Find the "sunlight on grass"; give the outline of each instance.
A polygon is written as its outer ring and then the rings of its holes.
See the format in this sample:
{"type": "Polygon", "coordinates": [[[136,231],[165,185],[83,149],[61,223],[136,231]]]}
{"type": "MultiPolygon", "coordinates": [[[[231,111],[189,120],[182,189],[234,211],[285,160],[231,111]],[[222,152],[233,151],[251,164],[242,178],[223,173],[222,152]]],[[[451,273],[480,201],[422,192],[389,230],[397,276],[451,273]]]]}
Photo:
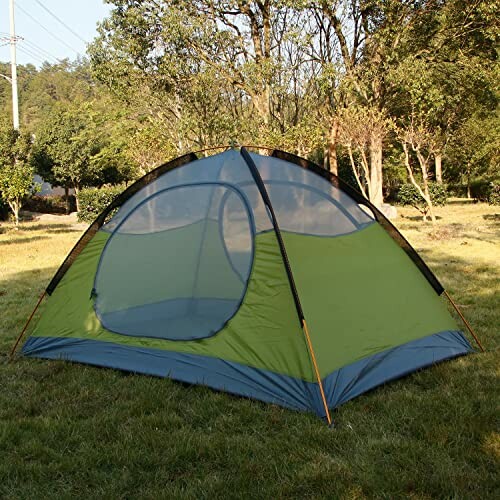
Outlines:
{"type": "MultiPolygon", "coordinates": [[[[486,347],[488,352],[447,362],[396,381],[349,402],[334,412],[335,427],[331,430],[313,415],[296,413],[278,407],[172,381],[61,362],[21,359],[12,364],[0,363],[0,498],[90,497],[129,498],[213,498],[230,496],[240,498],[497,498],[500,439],[498,432],[498,336],[500,284],[500,209],[481,204],[455,205],[436,209],[439,220],[435,227],[419,220],[417,211],[402,208],[396,223],[428,263],[463,310],[486,347]]],[[[0,350],[3,360],[45,286],[82,232],[64,223],[42,224],[30,221],[17,231],[8,225],[0,225],[0,350]]]]}

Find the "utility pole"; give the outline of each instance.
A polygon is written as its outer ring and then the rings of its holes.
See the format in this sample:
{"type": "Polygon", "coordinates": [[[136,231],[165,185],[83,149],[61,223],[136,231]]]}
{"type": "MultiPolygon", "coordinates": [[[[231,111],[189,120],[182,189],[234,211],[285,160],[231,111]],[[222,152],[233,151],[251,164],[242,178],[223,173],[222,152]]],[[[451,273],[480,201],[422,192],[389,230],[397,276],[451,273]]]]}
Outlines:
{"type": "Polygon", "coordinates": [[[17,77],[16,48],[17,38],[15,34],[14,0],[9,0],[10,14],[10,40],[11,62],[11,75],[12,97],[13,123],[14,130],[19,130],[19,111],[18,98],[17,77]]]}

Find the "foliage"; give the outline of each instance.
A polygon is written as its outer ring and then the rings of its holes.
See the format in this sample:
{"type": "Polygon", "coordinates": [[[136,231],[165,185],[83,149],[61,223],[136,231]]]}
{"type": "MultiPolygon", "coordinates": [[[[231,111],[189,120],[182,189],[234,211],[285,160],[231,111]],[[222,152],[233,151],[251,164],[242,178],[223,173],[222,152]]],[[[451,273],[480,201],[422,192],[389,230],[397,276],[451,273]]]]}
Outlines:
{"type": "MultiPolygon", "coordinates": [[[[398,201],[404,206],[408,205],[412,206],[425,216],[428,212],[429,209],[427,204],[415,186],[411,183],[406,183],[401,185],[398,192],[398,201]]],[[[429,182],[429,191],[432,203],[435,206],[444,206],[447,201],[447,194],[446,187],[442,184],[434,182],[429,182]]]]}
{"type": "Polygon", "coordinates": [[[17,131],[8,126],[4,126],[0,128],[0,195],[5,202],[9,205],[14,215],[16,226],[19,224],[19,213],[24,200],[40,187],[33,182],[34,170],[29,164],[32,147],[31,137],[26,134],[22,135],[17,131]]]}
{"type": "Polygon", "coordinates": [[[496,175],[500,172],[500,115],[499,111],[489,114],[479,110],[471,116],[466,118],[456,130],[450,141],[447,154],[451,164],[450,172],[456,179],[466,183],[472,188],[473,179],[488,177],[496,175]]]}
{"type": "Polygon", "coordinates": [[[489,196],[488,198],[488,202],[491,206],[492,205],[500,206],[500,184],[498,183],[491,183],[489,196]]]}
{"type": "Polygon", "coordinates": [[[48,196],[34,195],[25,203],[24,208],[32,212],[56,214],[65,214],[76,210],[76,204],[75,197],[71,194],[68,200],[65,195],[52,195],[48,196]]]}
{"type": "MultiPolygon", "coordinates": [[[[89,59],[18,67],[22,129],[37,137],[33,163],[47,181],[74,187],[125,182],[182,153],[228,143],[258,144],[276,147],[322,161],[324,166],[336,173],[343,159],[350,160],[354,183],[379,205],[383,194],[391,194],[402,178],[393,150],[401,150],[400,137],[393,131],[420,128],[428,136],[421,149],[427,173],[420,180],[425,194],[424,178],[437,178],[451,184],[471,184],[479,178],[494,180],[499,163],[498,83],[499,79],[497,15],[500,0],[476,0],[465,8],[463,1],[399,0],[356,2],[345,0],[311,2],[284,0],[248,1],[177,0],[139,1],[110,0],[110,14],[99,26],[99,36],[89,45],[89,59]]],[[[9,82],[0,78],[0,110],[5,117],[11,116],[9,82]]],[[[0,72],[8,74],[8,66],[0,62],[0,72]]]]}
{"type": "Polygon", "coordinates": [[[113,124],[111,119],[106,126],[103,122],[105,115],[96,111],[94,102],[86,103],[76,103],[62,107],[56,107],[51,114],[43,123],[39,130],[33,161],[37,168],[37,172],[46,180],[55,184],[73,187],[78,192],[83,186],[101,185],[107,182],[117,183],[129,180],[134,174],[134,168],[123,153],[124,143],[119,141],[111,142],[106,133],[113,124]]]}
{"type": "Polygon", "coordinates": [[[471,181],[470,181],[468,186],[464,186],[469,188],[470,197],[483,202],[487,202],[490,194],[492,183],[489,179],[485,178],[477,178],[471,181]]]}
{"type": "Polygon", "coordinates": [[[78,220],[83,222],[92,223],[96,218],[113,200],[117,196],[124,190],[123,186],[118,185],[116,186],[104,186],[100,188],[89,188],[83,189],[77,194],[79,210],[78,211],[78,220]]]}

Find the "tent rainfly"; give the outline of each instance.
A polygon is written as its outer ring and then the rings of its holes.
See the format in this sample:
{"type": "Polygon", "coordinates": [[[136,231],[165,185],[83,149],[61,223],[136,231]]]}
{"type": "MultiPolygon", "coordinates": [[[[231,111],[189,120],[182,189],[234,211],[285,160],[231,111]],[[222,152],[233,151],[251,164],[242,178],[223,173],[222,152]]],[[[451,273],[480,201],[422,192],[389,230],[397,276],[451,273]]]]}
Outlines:
{"type": "Polygon", "coordinates": [[[359,193],[322,168],[296,156],[275,150],[268,156],[250,153],[243,147],[200,159],[193,152],[157,168],[129,187],[105,209],[78,242],[47,287],[42,313],[22,349],[24,356],[66,360],[174,379],[276,404],[293,409],[311,411],[331,423],[330,410],[379,385],[438,362],[469,353],[473,350],[441,300],[442,286],[417,253],[387,219],[359,193]]]}

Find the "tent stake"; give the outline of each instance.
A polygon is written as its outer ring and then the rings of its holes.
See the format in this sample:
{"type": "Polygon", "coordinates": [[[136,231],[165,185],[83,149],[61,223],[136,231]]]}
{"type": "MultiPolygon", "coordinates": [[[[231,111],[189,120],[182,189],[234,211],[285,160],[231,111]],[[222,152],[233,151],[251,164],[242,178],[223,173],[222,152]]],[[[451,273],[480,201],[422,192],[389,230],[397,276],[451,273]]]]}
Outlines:
{"type": "Polygon", "coordinates": [[[473,337],[482,352],[486,352],[482,345],[479,339],[468,322],[463,315],[458,307],[452,299],[446,290],[444,290],[444,293],[447,298],[450,302],[458,314],[468,330],[473,337]]]}
{"type": "Polygon", "coordinates": [[[312,344],[305,319],[303,319],[302,322],[303,330],[306,338],[314,368],[320,391],[321,396],[325,411],[327,420],[330,427],[332,422],[327,403],[322,383],[312,344]]]}
{"type": "Polygon", "coordinates": [[[35,307],[27,321],[22,331],[18,337],[10,353],[9,357],[9,361],[12,361],[14,355],[18,346],[24,335],[33,317],[41,303],[46,294],[45,290],[41,295],[35,307]]]}

